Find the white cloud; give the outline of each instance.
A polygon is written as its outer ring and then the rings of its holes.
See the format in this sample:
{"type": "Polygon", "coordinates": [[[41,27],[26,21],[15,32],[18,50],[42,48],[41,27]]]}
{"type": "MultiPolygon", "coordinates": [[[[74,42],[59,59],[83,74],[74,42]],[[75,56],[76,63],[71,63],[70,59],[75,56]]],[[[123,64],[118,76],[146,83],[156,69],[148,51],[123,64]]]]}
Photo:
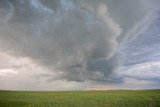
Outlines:
{"type": "Polygon", "coordinates": [[[155,82],[159,82],[160,80],[160,62],[145,62],[143,63],[130,66],[126,66],[122,67],[117,71],[119,75],[123,76],[124,77],[129,78],[133,79],[132,78],[140,81],[142,80],[155,82]]]}

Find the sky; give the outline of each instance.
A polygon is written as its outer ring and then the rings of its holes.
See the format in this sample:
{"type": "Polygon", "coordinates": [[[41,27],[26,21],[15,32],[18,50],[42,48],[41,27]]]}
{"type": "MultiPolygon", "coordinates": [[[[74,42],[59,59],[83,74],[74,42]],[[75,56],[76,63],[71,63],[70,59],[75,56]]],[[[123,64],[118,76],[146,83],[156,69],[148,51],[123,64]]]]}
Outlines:
{"type": "Polygon", "coordinates": [[[0,0],[0,90],[17,90],[50,91],[79,90],[106,90],[127,89],[131,89],[135,90],[140,89],[160,89],[160,8],[160,0],[0,0]]]}

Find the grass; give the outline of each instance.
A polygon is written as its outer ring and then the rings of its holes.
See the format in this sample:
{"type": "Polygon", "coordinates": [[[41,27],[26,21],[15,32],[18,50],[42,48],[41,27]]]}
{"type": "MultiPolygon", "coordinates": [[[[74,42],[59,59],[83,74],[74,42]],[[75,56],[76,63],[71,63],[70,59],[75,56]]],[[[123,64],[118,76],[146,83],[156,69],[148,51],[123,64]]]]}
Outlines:
{"type": "Polygon", "coordinates": [[[0,107],[160,107],[160,90],[139,90],[135,91],[127,90],[117,90],[113,91],[82,91],[54,92],[41,92],[37,91],[33,92],[21,91],[0,91],[0,107]]]}

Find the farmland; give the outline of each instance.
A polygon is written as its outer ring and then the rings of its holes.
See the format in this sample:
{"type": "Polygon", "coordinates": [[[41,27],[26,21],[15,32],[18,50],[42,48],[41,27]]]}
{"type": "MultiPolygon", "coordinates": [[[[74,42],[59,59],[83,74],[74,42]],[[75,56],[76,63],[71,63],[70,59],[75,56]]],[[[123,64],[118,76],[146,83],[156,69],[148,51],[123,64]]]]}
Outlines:
{"type": "Polygon", "coordinates": [[[63,91],[59,92],[45,91],[0,91],[0,107],[160,107],[160,90],[113,90],[109,90],[107,91],[63,91]]]}

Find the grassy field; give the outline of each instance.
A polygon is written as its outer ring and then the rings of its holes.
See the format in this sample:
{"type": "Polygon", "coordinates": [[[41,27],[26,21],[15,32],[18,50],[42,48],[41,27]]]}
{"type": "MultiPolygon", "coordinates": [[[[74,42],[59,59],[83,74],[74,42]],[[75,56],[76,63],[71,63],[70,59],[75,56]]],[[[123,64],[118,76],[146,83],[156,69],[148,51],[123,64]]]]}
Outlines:
{"type": "Polygon", "coordinates": [[[156,90],[130,91],[124,90],[126,91],[80,91],[60,92],[36,92],[16,91],[0,91],[0,107],[160,107],[160,90],[156,90]]]}

